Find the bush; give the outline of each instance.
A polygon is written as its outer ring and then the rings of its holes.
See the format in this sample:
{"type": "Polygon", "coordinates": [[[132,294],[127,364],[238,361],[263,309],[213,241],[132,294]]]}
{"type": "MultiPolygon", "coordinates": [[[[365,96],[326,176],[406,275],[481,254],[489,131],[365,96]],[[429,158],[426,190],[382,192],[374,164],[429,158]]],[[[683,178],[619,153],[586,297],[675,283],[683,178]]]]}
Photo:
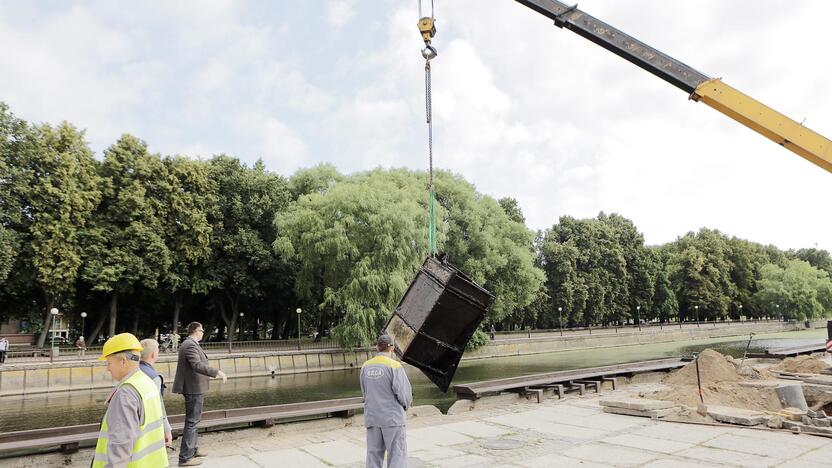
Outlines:
{"type": "Polygon", "coordinates": [[[485,345],[489,342],[489,338],[487,334],[481,329],[477,329],[470,339],[466,345],[466,351],[470,351],[475,350],[485,345]]]}

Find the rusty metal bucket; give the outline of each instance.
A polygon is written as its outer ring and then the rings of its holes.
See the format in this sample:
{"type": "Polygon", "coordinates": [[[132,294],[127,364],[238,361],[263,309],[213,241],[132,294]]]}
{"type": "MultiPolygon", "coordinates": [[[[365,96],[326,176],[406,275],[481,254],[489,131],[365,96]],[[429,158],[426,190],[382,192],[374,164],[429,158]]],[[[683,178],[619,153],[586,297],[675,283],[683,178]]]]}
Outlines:
{"type": "Polygon", "coordinates": [[[400,359],[418,368],[445,393],[448,389],[467,343],[481,322],[494,300],[494,296],[454,267],[432,257],[428,257],[383,329],[395,339],[396,352],[400,359]]]}

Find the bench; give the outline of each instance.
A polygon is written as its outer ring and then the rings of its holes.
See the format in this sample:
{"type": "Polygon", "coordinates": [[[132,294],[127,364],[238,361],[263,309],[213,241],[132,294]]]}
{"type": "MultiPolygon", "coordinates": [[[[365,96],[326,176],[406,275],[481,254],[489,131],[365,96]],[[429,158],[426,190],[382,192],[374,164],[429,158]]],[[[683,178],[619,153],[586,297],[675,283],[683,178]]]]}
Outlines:
{"type": "Polygon", "coordinates": [[[553,388],[561,399],[565,391],[572,390],[580,390],[579,382],[592,381],[591,385],[595,385],[596,391],[600,389],[600,382],[609,381],[613,384],[613,388],[617,387],[617,377],[633,375],[638,373],[660,371],[669,371],[683,366],[688,362],[679,358],[671,358],[616,365],[561,371],[546,373],[460,384],[453,387],[458,399],[475,400],[486,394],[505,392],[519,393],[526,389],[544,389],[553,388]],[[574,388],[570,387],[570,382],[575,383],[574,388]]]}

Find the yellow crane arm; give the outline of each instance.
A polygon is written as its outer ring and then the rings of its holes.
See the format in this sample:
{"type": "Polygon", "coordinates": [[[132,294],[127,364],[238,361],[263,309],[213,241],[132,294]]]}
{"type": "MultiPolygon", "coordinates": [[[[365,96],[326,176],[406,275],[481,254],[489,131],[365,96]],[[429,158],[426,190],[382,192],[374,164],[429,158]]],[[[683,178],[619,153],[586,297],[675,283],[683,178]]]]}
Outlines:
{"type": "Polygon", "coordinates": [[[625,59],[688,93],[691,99],[702,102],[732,118],[826,170],[832,173],[832,141],[807,128],[724,83],[719,79],[713,79],[680,61],[669,56],[577,8],[577,5],[569,6],[557,0],[514,0],[519,3],[553,20],[556,26],[567,29],[625,59]]]}
{"type": "Polygon", "coordinates": [[[719,79],[710,79],[698,85],[691,95],[691,99],[702,102],[737,121],[826,170],[832,173],[832,141],[723,82],[719,79]]]}

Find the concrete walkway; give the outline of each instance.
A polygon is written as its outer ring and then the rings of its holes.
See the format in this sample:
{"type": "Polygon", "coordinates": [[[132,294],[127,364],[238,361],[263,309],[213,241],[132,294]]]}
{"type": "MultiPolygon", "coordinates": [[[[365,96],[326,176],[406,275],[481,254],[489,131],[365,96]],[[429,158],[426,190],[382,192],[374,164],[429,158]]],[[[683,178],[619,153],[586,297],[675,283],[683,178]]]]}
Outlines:
{"type": "MultiPolygon", "coordinates": [[[[603,413],[598,404],[598,396],[591,395],[583,398],[547,399],[541,404],[528,403],[513,397],[499,397],[488,406],[452,416],[425,411],[409,420],[408,431],[409,462],[411,467],[569,467],[639,466],[650,467],[699,468],[712,466],[787,467],[832,466],[832,439],[813,436],[722,426],[717,427],[674,423],[603,413]]],[[[200,435],[200,447],[211,454],[202,466],[207,468],[320,467],[364,467],[364,427],[360,416],[346,420],[334,419],[279,425],[269,429],[249,429],[200,435]]],[[[88,466],[91,450],[86,450],[70,456],[54,454],[11,460],[0,460],[0,467],[51,466],[88,466]]],[[[634,385],[605,395],[638,391],[640,386],[634,385]]],[[[171,452],[171,463],[175,466],[175,454],[171,452]]]]}

